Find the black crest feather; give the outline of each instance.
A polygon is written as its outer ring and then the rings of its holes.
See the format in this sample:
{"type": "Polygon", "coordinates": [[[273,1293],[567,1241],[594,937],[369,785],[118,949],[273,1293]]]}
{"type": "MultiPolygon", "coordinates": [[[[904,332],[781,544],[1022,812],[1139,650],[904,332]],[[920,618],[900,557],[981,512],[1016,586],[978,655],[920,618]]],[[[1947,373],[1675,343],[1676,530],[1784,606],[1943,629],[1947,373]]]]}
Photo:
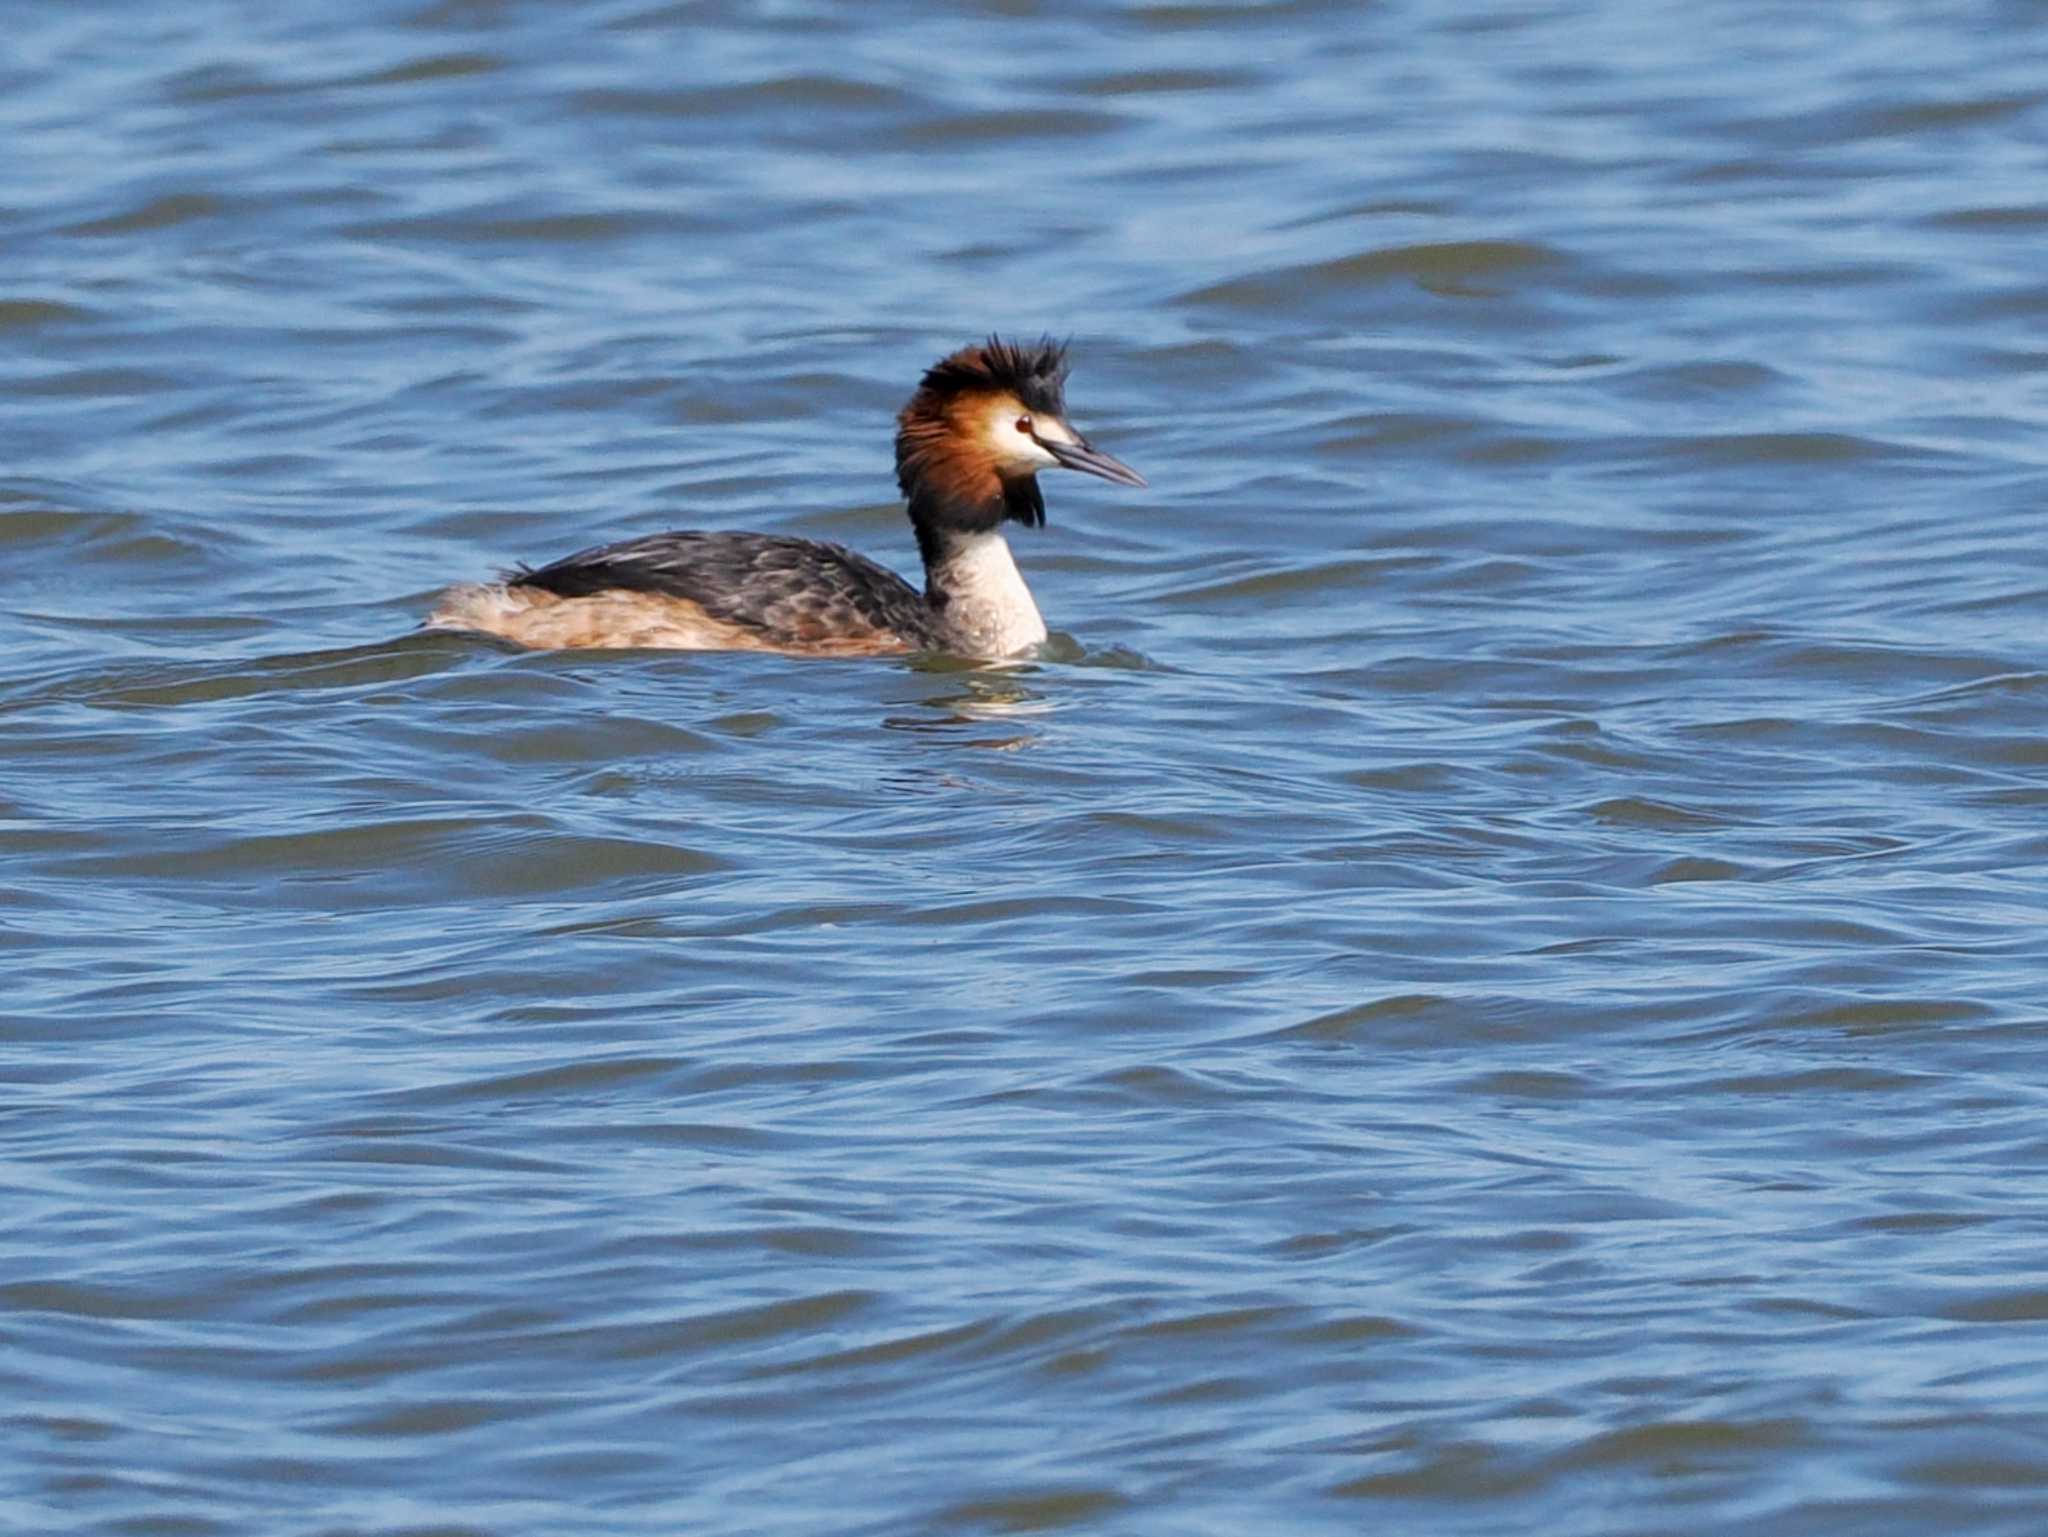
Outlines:
{"type": "Polygon", "coordinates": [[[1034,343],[1014,343],[992,334],[985,342],[964,347],[927,368],[914,395],[899,414],[895,448],[897,477],[929,567],[952,533],[992,531],[1007,518],[1032,527],[1044,526],[1046,508],[1034,475],[999,477],[985,449],[960,439],[952,408],[962,397],[1013,395],[1028,413],[1064,417],[1065,347],[1046,335],[1034,343]]]}
{"type": "Polygon", "coordinates": [[[931,366],[924,375],[918,392],[939,400],[970,392],[1005,391],[1013,392],[1029,411],[1064,415],[1063,392],[1067,371],[1066,346],[1045,335],[1034,343],[1014,343],[992,334],[984,343],[964,348],[931,366]]]}

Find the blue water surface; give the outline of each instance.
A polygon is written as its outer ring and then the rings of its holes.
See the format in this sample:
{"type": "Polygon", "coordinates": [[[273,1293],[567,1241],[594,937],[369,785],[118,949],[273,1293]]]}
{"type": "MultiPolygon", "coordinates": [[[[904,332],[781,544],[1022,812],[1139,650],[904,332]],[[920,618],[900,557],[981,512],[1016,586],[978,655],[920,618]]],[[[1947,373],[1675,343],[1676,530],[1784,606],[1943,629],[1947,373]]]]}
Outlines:
{"type": "Polygon", "coordinates": [[[1576,0],[939,5],[119,2],[15,7],[0,62],[0,1530],[163,1537],[1082,1533],[2014,1534],[2048,1531],[2048,926],[2048,346],[2048,12],[2034,6],[1576,0]],[[1151,488],[1047,476],[1052,526],[1013,539],[1055,640],[1027,665],[516,650],[414,628],[444,584],[663,527],[751,528],[841,541],[915,573],[890,468],[892,417],[927,362],[989,331],[1072,337],[1074,419],[1151,488]]]}

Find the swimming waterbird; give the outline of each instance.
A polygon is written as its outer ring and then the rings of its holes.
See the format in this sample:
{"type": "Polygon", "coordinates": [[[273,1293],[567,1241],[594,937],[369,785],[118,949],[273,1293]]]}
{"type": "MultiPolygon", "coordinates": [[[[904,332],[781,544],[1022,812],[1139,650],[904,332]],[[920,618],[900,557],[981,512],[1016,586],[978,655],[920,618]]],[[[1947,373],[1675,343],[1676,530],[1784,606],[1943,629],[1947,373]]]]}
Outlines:
{"type": "Polygon", "coordinates": [[[840,657],[939,650],[978,660],[1016,656],[1046,640],[1046,627],[1002,533],[1006,521],[1042,528],[1046,512],[1037,472],[1064,467],[1137,488],[1147,484],[1133,469],[1095,448],[1065,420],[1065,349],[1048,338],[1020,346],[993,336],[934,363],[898,416],[894,464],[926,572],[921,592],[887,569],[835,543],[747,532],[673,531],[592,547],[537,568],[521,566],[494,583],[457,586],[444,594],[425,627],[489,633],[530,647],[647,647],[840,657]]]}

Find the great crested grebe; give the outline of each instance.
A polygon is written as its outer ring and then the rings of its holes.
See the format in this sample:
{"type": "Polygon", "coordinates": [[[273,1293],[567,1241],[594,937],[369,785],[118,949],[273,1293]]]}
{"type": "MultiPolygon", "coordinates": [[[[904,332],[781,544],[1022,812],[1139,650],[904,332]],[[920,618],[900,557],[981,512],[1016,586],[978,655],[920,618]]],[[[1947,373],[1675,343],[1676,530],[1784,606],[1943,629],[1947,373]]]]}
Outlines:
{"type": "Polygon", "coordinates": [[[886,568],[834,543],[745,532],[675,531],[590,548],[534,570],[522,566],[495,583],[459,586],[444,594],[425,627],[490,633],[533,648],[634,647],[771,651],[794,655],[850,656],[935,650],[986,659],[1014,656],[1046,640],[1047,630],[1000,530],[1006,520],[1043,527],[1046,507],[1035,476],[1041,469],[1068,468],[1139,488],[1147,483],[1135,471],[1091,446],[1064,418],[1065,349],[1050,339],[1019,346],[993,336],[933,364],[898,417],[895,466],[926,572],[922,594],[886,568]]]}

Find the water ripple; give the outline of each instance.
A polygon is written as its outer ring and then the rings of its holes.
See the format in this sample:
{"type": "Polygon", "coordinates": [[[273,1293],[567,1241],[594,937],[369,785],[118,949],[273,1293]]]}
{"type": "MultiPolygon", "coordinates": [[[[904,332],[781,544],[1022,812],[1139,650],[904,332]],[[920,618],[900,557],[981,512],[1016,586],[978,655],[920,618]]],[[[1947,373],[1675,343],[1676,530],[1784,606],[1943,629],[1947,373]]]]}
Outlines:
{"type": "Polygon", "coordinates": [[[16,17],[6,62],[4,607],[0,1056],[6,1511],[23,1530],[364,1533],[1673,1531],[2030,1533],[2043,1527],[2040,1238],[2043,709],[2037,25],[2018,10],[1545,4],[907,8],[377,0],[365,9],[53,7],[16,17]],[[939,350],[991,330],[1072,333],[1074,419],[1150,476],[1141,496],[1048,480],[1051,526],[1014,539],[1056,641],[1020,666],[519,652],[414,629],[437,587],[617,535],[694,524],[829,537],[915,571],[891,476],[892,411],[939,350]]]}

